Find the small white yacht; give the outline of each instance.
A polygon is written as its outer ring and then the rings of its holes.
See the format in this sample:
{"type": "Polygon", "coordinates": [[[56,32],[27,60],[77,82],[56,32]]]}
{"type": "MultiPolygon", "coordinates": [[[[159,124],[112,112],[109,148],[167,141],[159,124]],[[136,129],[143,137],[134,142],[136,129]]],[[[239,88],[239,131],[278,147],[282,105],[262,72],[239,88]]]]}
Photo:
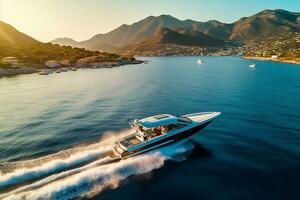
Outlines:
{"type": "Polygon", "coordinates": [[[41,75],[48,75],[52,73],[52,71],[48,70],[41,70],[43,71],[39,71],[38,74],[41,75]]]}
{"type": "Polygon", "coordinates": [[[253,63],[249,65],[249,68],[255,68],[257,66],[255,65],[257,64],[253,63]]]}
{"type": "Polygon", "coordinates": [[[175,142],[183,141],[188,138],[195,134],[199,131],[205,127],[211,122],[219,115],[222,114],[219,112],[203,112],[199,113],[196,113],[185,115],[178,117],[168,114],[162,114],[138,120],[137,119],[129,122],[133,129],[133,133],[127,136],[116,141],[113,146],[112,151],[108,154],[112,159],[121,158],[125,158],[146,152],[175,142]]]}
{"type": "Polygon", "coordinates": [[[68,68],[61,68],[61,70],[59,71],[63,72],[67,72],[68,70],[68,68]]]}
{"type": "Polygon", "coordinates": [[[200,59],[198,59],[197,62],[197,64],[203,64],[204,62],[200,59]]]}

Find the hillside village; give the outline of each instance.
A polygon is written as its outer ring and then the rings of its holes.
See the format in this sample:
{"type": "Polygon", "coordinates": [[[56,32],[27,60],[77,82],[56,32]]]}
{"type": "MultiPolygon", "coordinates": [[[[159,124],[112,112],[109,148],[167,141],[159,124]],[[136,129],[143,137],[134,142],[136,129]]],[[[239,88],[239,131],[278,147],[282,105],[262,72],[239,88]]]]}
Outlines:
{"type": "Polygon", "coordinates": [[[235,55],[242,56],[247,59],[259,59],[276,61],[292,63],[296,64],[300,64],[300,32],[291,32],[287,34],[283,34],[279,36],[273,36],[261,38],[254,40],[247,41],[243,43],[236,42],[230,42],[226,43],[225,47],[208,47],[188,46],[169,44],[165,44],[161,45],[154,49],[149,50],[145,49],[138,49],[138,48],[133,51],[126,51],[127,53],[140,56],[177,56],[175,55],[184,56],[196,56],[200,55],[213,56],[228,56],[235,55]]]}
{"type": "Polygon", "coordinates": [[[291,63],[300,64],[300,32],[290,32],[292,33],[281,35],[283,36],[277,37],[270,37],[262,39],[258,41],[249,42],[243,47],[244,49],[245,56],[249,58],[266,59],[270,59],[276,61],[288,62],[291,63]]]}
{"type": "Polygon", "coordinates": [[[134,51],[127,51],[128,53],[141,56],[173,56],[177,55],[182,56],[195,56],[199,55],[216,56],[227,56],[234,55],[245,56],[245,58],[260,59],[268,59],[278,61],[288,61],[298,63],[300,62],[300,32],[291,32],[291,33],[280,36],[265,38],[257,39],[259,40],[248,41],[243,44],[229,43],[224,47],[206,47],[188,46],[169,44],[160,45],[158,48],[150,50],[141,49],[137,49],[134,51]]]}

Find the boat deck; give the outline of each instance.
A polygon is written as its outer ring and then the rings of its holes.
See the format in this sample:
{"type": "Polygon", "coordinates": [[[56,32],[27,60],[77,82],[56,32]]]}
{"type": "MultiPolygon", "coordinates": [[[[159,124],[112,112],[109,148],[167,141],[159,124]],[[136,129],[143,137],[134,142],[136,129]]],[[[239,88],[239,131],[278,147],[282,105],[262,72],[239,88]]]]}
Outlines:
{"type": "Polygon", "coordinates": [[[134,135],[133,135],[129,137],[124,139],[123,141],[120,141],[121,144],[127,148],[138,144],[143,143],[134,135]]]}

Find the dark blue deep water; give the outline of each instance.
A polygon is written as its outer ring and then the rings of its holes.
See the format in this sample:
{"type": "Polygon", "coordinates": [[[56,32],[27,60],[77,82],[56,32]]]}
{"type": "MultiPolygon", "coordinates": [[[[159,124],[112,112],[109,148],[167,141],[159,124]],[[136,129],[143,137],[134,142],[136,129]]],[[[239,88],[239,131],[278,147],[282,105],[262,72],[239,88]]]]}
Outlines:
{"type": "Polygon", "coordinates": [[[69,199],[86,198],[109,199],[210,199],[300,199],[300,66],[264,61],[255,61],[257,68],[249,69],[248,65],[253,62],[235,57],[203,57],[204,64],[196,65],[197,57],[151,57],[148,64],[132,65],[109,69],[92,69],[42,76],[35,74],[0,79],[0,198],[16,199],[20,198],[31,199],[69,199]],[[169,147],[117,163],[102,165],[101,154],[107,150],[115,139],[110,139],[124,134],[124,128],[128,128],[127,119],[140,118],[162,113],[178,115],[204,111],[219,111],[223,113],[216,120],[185,144],[169,147]]]}

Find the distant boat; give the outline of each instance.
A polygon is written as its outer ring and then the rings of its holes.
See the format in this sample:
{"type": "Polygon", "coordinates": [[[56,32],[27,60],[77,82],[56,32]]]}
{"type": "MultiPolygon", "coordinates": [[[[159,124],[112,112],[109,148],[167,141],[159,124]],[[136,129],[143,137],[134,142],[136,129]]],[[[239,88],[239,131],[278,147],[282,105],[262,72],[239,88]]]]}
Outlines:
{"type": "Polygon", "coordinates": [[[37,73],[40,75],[47,75],[51,73],[52,72],[47,70],[43,70],[37,73]]]}
{"type": "Polygon", "coordinates": [[[198,59],[197,62],[197,64],[203,64],[204,62],[200,59],[198,59]]]}
{"type": "Polygon", "coordinates": [[[61,73],[61,70],[58,69],[56,72],[57,73],[61,73]]]}
{"type": "Polygon", "coordinates": [[[255,68],[256,66],[257,65],[253,63],[249,65],[249,68],[255,68]]]}
{"type": "Polygon", "coordinates": [[[76,71],[78,69],[74,68],[71,68],[72,71],[76,71]]]}

